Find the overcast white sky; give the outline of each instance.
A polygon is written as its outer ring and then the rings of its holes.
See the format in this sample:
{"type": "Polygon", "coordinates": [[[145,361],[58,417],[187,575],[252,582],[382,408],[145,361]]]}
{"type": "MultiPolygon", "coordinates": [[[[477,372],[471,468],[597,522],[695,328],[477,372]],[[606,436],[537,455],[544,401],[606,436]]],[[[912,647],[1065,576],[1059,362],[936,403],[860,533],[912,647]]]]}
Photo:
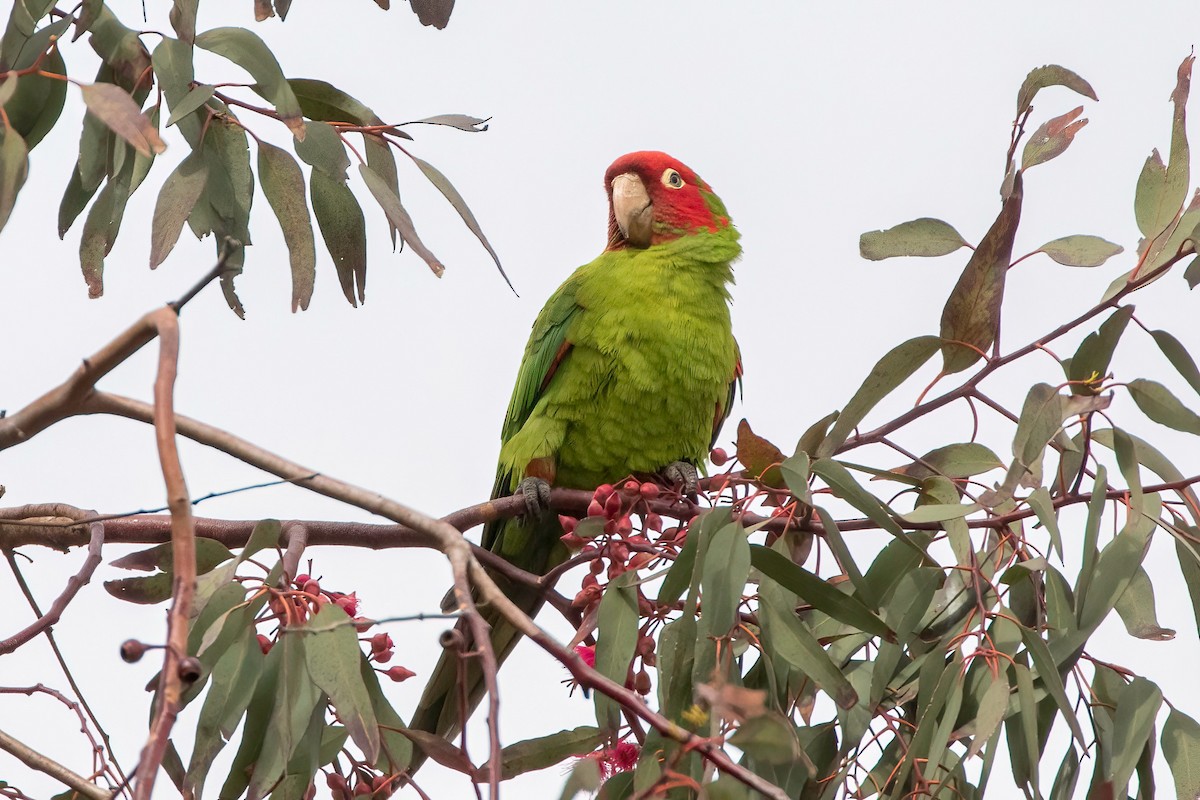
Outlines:
{"type": "MultiPolygon", "coordinates": [[[[605,238],[604,168],[618,155],[635,149],[664,149],[694,167],[724,199],[744,238],[733,317],[745,361],[745,402],[733,412],[789,451],[808,424],[843,404],[878,357],[898,340],[936,331],[942,304],[967,257],[868,263],[858,257],[858,234],[921,216],[942,217],[976,242],[994,218],[1017,88],[1031,67],[1058,62],[1088,78],[1100,97],[1097,104],[1056,88],[1038,95],[1034,124],[1083,103],[1090,122],[1066,155],[1029,173],[1018,253],[1073,232],[1100,234],[1132,251],[1138,242],[1132,203],[1135,179],[1152,146],[1166,150],[1175,68],[1192,47],[1200,16],[1193,3],[948,3],[758,4],[705,2],[461,3],[446,31],[421,28],[403,3],[387,14],[363,0],[352,4],[296,3],[287,22],[252,23],[252,4],[206,4],[198,26],[247,25],[269,41],[288,76],[325,78],[356,96],[391,123],[456,111],[493,118],[489,132],[473,135],[435,128],[413,130],[415,152],[443,169],[470,203],[521,295],[514,298],[457,216],[415,170],[401,165],[401,193],[425,241],[448,266],[440,282],[413,254],[392,255],[382,214],[362,195],[371,245],[365,308],[350,309],[321,246],[315,297],[308,313],[290,313],[286,249],[263,196],[255,198],[254,241],[238,286],[249,315],[238,321],[214,288],[184,313],[177,408],[308,465],[439,515],[486,499],[492,480],[499,429],[530,323],[546,297],[571,270],[599,253],[605,238]]],[[[78,270],[78,226],[60,243],[55,235],[57,205],[76,154],[82,106],[74,90],[59,125],[34,153],[28,183],[0,240],[0,328],[4,341],[0,406],[14,411],[63,378],[87,355],[153,305],[177,296],[212,265],[212,245],[186,235],[158,272],[147,270],[150,216],[158,185],[187,148],[178,135],[132,202],[106,270],[106,297],[90,302],[78,270]]],[[[71,420],[0,456],[6,504],[59,501],[111,513],[158,506],[164,495],[150,428],[122,420],[71,420]]],[[[134,608],[110,599],[98,583],[126,574],[103,566],[56,629],[77,675],[130,766],[144,737],[145,684],[158,659],[128,667],[116,655],[127,637],[162,640],[162,608],[134,608]]],[[[1132,641],[1114,617],[1092,651],[1149,675],[1181,709],[1200,715],[1192,672],[1200,647],[1168,541],[1150,556],[1162,624],[1180,632],[1169,644],[1132,641]]],[[[435,609],[450,580],[439,556],[409,551],[381,553],[310,550],[328,586],[360,593],[367,615],[390,616],[435,609]]],[[[1022,263],[1010,277],[1003,336],[1011,345],[1029,341],[1095,301],[1112,278],[1132,266],[1127,254],[1096,270],[1071,270],[1039,257],[1022,263]]],[[[506,742],[588,722],[592,704],[562,691],[563,670],[525,645],[501,673],[506,742]]],[[[86,771],[86,746],[67,711],[42,698],[0,697],[4,729],[86,771]]],[[[197,512],[207,516],[360,519],[362,514],[297,489],[275,488],[204,503],[197,512]]],[[[1200,352],[1195,300],[1175,274],[1138,297],[1139,316],[1200,352]]],[[[193,497],[261,481],[261,473],[184,442],[183,461],[193,497]]],[[[436,653],[437,624],[393,627],[398,660],[422,676],[394,689],[394,704],[407,717],[436,653]]],[[[1113,364],[1118,378],[1151,377],[1186,392],[1145,337],[1132,330],[1113,364]]],[[[5,659],[3,684],[61,683],[40,641],[5,659]]],[[[1197,472],[1194,444],[1155,429],[1119,394],[1113,412],[1131,430],[1164,439],[1186,475],[1197,472]]],[[[82,558],[29,550],[38,597],[51,599],[82,558]]],[[[152,346],[101,383],[105,389],[149,400],[154,358],[152,346]]],[[[1033,380],[1059,380],[1054,363],[1045,358],[988,385],[1016,406],[1033,380]]],[[[563,776],[551,769],[511,784],[510,797],[556,796],[563,776]]],[[[0,775],[35,796],[50,795],[52,786],[0,753],[0,775]]],[[[421,782],[434,797],[464,797],[465,783],[430,763],[421,782]]],[[[0,580],[7,631],[24,624],[28,611],[7,580],[0,580]]],[[[229,63],[207,56],[196,71],[208,83],[243,79],[229,63]]],[[[969,418],[965,413],[944,416],[927,434],[969,436],[969,418]]],[[[65,49],[71,74],[89,79],[95,67],[81,43],[65,49]]],[[[929,377],[924,373],[875,418],[910,404],[929,377]]],[[[127,24],[140,26],[141,2],[109,3],[127,24]]],[[[1012,433],[997,427],[983,438],[1003,456],[1012,433]]],[[[282,142],[280,125],[242,115],[257,131],[282,142]]],[[[168,31],[163,2],[145,27],[168,31]]],[[[992,788],[1003,797],[1007,771],[998,768],[992,788]]],[[[1069,356],[1078,336],[1055,349],[1069,356]]],[[[1174,785],[1162,764],[1159,787],[1174,785]]]]}

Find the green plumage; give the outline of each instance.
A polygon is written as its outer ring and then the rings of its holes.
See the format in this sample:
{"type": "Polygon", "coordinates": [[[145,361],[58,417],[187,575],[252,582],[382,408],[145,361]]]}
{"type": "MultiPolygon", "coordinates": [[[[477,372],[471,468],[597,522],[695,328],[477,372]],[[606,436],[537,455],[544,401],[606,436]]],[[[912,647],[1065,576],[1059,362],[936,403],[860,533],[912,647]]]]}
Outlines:
{"type": "MultiPolygon", "coordinates": [[[[731,387],[740,369],[730,323],[728,286],[733,280],[731,265],[741,252],[737,234],[715,194],[689,171],[709,219],[682,221],[666,213],[676,195],[655,196],[661,168],[653,161],[642,177],[653,202],[659,240],[647,247],[625,246],[619,237],[597,259],[577,269],[548,300],[533,326],[502,432],[502,445],[493,497],[511,495],[523,478],[532,475],[563,487],[589,489],[635,474],[649,475],[678,460],[702,465],[732,399],[731,387]]],[[[502,520],[486,525],[482,544],[525,571],[541,574],[567,557],[557,517],[552,512],[537,520],[502,520]]],[[[411,726],[445,735],[459,728],[456,660],[443,655],[413,717],[411,726]]],[[[497,657],[503,660],[519,638],[508,624],[485,608],[497,657]]],[[[538,594],[495,577],[511,598],[527,612],[534,615],[542,603],[538,594]]],[[[482,677],[474,660],[466,677],[471,709],[482,697],[482,677]]]]}

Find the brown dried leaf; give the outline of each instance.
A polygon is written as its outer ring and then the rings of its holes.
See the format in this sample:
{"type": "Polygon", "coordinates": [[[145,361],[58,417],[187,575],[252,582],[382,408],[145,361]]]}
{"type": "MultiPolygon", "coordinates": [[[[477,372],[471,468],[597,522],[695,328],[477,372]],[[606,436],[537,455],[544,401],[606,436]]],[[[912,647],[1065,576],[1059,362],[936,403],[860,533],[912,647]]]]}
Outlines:
{"type": "Polygon", "coordinates": [[[90,112],[111,130],[130,144],[142,155],[160,154],[167,149],[155,126],[126,91],[115,84],[98,83],[80,86],[85,104],[90,112]]]}

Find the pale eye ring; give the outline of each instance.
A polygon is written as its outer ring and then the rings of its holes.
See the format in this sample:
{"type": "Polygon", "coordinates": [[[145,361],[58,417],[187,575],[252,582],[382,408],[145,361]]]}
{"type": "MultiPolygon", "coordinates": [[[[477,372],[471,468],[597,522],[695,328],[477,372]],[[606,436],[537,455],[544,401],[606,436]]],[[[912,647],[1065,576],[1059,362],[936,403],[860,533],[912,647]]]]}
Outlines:
{"type": "Polygon", "coordinates": [[[680,173],[676,170],[672,168],[668,168],[661,176],[661,181],[664,186],[673,189],[681,189],[684,185],[684,181],[680,173]]]}

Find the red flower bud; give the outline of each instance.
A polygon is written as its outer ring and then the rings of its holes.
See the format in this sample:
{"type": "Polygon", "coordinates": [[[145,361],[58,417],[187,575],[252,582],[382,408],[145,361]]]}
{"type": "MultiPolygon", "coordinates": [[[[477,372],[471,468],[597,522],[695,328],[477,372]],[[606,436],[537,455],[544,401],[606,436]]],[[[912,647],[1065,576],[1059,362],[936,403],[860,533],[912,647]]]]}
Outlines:
{"type": "Polygon", "coordinates": [[[662,517],[656,513],[648,513],[643,520],[643,529],[655,532],[661,532],[663,523],[662,517]]]}
{"type": "Polygon", "coordinates": [[[615,491],[613,486],[609,484],[603,484],[594,491],[593,498],[603,504],[615,491]]]}
{"type": "Polygon", "coordinates": [[[300,574],[294,579],[294,583],[297,588],[302,588],[311,578],[311,576],[307,574],[300,574]]]}
{"type": "Polygon", "coordinates": [[[640,488],[640,483],[635,480],[628,480],[623,486],[623,490],[631,494],[639,492],[640,488]]]}
{"type": "Polygon", "coordinates": [[[575,647],[575,652],[588,667],[594,667],[595,663],[595,646],[579,645],[575,647]]]}
{"type": "Polygon", "coordinates": [[[722,466],[729,461],[729,454],[722,448],[713,448],[710,453],[710,459],[713,464],[718,467],[722,466]]]}
{"type": "Polygon", "coordinates": [[[633,527],[632,521],[630,515],[625,515],[618,520],[617,529],[618,534],[624,537],[632,533],[633,527]]]}
{"type": "Polygon", "coordinates": [[[586,540],[573,533],[567,533],[560,537],[560,541],[570,550],[579,550],[586,544],[586,540]]]}
{"type": "Polygon", "coordinates": [[[656,499],[660,496],[660,488],[655,484],[650,482],[642,483],[639,489],[642,498],[649,501],[656,499]]]}
{"type": "Polygon", "coordinates": [[[569,534],[573,532],[579,520],[571,516],[559,515],[558,518],[561,526],[565,533],[569,534]]]}
{"type": "Polygon", "coordinates": [[[587,517],[595,517],[604,516],[605,512],[603,504],[594,498],[589,504],[587,510],[587,517]]]}
{"type": "Polygon", "coordinates": [[[360,633],[364,633],[374,625],[374,621],[370,619],[360,616],[353,619],[355,630],[360,633]]]}
{"type": "Polygon", "coordinates": [[[620,495],[612,493],[604,503],[604,515],[610,518],[614,518],[621,513],[622,501],[620,495]]]}
{"type": "Polygon", "coordinates": [[[401,682],[416,675],[416,673],[400,665],[396,665],[385,671],[385,675],[395,682],[401,682]]]}
{"type": "Polygon", "coordinates": [[[392,648],[394,644],[389,634],[385,633],[380,633],[371,637],[370,642],[372,652],[378,653],[392,648]]]}
{"type": "Polygon", "coordinates": [[[320,586],[318,581],[314,579],[310,579],[302,585],[302,591],[306,594],[315,597],[320,596],[320,586]]]}
{"type": "Polygon", "coordinates": [[[385,663],[391,660],[394,655],[394,650],[390,649],[381,651],[372,654],[372,658],[378,663],[385,663]]]}
{"type": "Polygon", "coordinates": [[[257,634],[257,640],[261,650],[264,655],[270,651],[273,646],[273,641],[262,633],[257,634]]]}

